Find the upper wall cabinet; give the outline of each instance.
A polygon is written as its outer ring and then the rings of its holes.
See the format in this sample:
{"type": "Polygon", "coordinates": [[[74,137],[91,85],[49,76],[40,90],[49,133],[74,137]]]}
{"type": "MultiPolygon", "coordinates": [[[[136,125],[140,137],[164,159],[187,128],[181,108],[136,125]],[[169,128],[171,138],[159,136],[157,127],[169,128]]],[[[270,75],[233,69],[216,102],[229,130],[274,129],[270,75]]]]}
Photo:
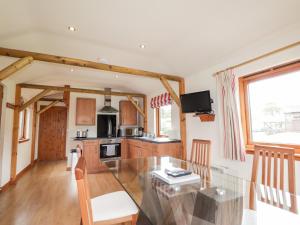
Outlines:
{"type": "Polygon", "coordinates": [[[96,123],[96,99],[90,98],[77,98],[76,103],[76,125],[95,125],[96,123]]]}
{"type": "Polygon", "coordinates": [[[137,125],[137,111],[135,107],[130,101],[123,100],[119,102],[119,106],[120,116],[119,115],[120,121],[120,125],[137,125]]]}

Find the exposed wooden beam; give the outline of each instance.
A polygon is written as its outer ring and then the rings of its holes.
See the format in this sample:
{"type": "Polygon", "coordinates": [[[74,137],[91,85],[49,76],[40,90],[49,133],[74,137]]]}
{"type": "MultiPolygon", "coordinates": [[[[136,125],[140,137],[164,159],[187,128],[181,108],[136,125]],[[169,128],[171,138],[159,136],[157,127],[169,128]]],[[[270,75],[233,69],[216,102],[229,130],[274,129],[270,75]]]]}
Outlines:
{"type": "Polygon", "coordinates": [[[61,100],[56,100],[58,101],[55,101],[51,103],[44,108],[37,112],[38,115],[46,111],[52,107],[53,106],[59,103],[60,101],[61,100]]]}
{"type": "Polygon", "coordinates": [[[144,117],[144,132],[147,132],[148,130],[148,109],[147,100],[147,96],[144,96],[143,99],[143,108],[145,116],[144,117]]]}
{"type": "Polygon", "coordinates": [[[18,107],[17,106],[13,104],[7,102],[6,105],[6,107],[14,110],[18,107]]]}
{"type": "MultiPolygon", "coordinates": [[[[40,89],[47,89],[59,91],[67,91],[80,93],[97,94],[104,95],[106,91],[102,90],[85,89],[79,88],[60,87],[56,86],[39,85],[29,84],[23,84],[25,83],[19,85],[23,88],[40,89]]],[[[111,95],[116,96],[125,96],[129,95],[135,97],[143,97],[146,95],[139,93],[120,92],[111,91],[111,95]]]]}
{"type": "Polygon", "coordinates": [[[35,149],[36,135],[37,119],[37,102],[35,102],[34,105],[33,113],[32,130],[31,147],[31,165],[35,164],[34,163],[35,149]]]}
{"type": "MultiPolygon", "coordinates": [[[[18,108],[17,107],[14,111],[13,124],[12,142],[11,161],[11,183],[14,184],[16,179],[16,170],[17,162],[18,146],[19,132],[19,128],[20,112],[18,108]]],[[[21,101],[21,89],[20,85],[17,84],[16,86],[15,95],[15,105],[20,105],[21,101]]]]}
{"type": "MultiPolygon", "coordinates": [[[[187,156],[187,148],[186,131],[186,117],[184,113],[182,113],[181,107],[179,111],[180,121],[180,133],[182,145],[182,159],[185,160],[186,160],[187,156]]],[[[185,94],[185,82],[183,78],[179,83],[179,93],[180,95],[185,94]]]]}
{"type": "Polygon", "coordinates": [[[26,108],[30,105],[34,103],[43,97],[52,90],[50,89],[46,89],[44,90],[35,96],[33,97],[25,103],[24,104],[20,106],[20,111],[24,110],[26,108]]]}
{"type": "Polygon", "coordinates": [[[160,79],[159,78],[163,75],[166,79],[176,81],[180,81],[181,77],[173,75],[163,74],[155,72],[151,72],[137,69],[119,66],[100,63],[79,59],[59,56],[47,54],[32,52],[20,50],[4,48],[0,48],[0,55],[14,57],[21,58],[29,56],[32,56],[34,60],[36,60],[54,63],[70,65],[95,69],[106,71],[128,74],[160,79]]]}
{"type": "Polygon", "coordinates": [[[42,98],[38,100],[41,101],[51,101],[52,102],[57,100],[61,102],[65,102],[64,101],[63,99],[51,98],[42,98]]]}
{"type": "Polygon", "coordinates": [[[163,85],[170,94],[172,98],[176,103],[179,107],[181,106],[179,98],[176,93],[171,86],[168,81],[165,77],[161,76],[160,79],[163,85]]]}
{"type": "Polygon", "coordinates": [[[131,102],[141,115],[145,118],[146,117],[144,112],[138,105],[134,100],[135,99],[131,98],[133,97],[128,95],[127,97],[130,102],[131,102]]]}
{"type": "Polygon", "coordinates": [[[0,71],[0,81],[5,79],[12,75],[14,73],[21,69],[32,62],[33,60],[34,59],[30,56],[26,56],[26,57],[20,59],[8,66],[0,71]]]}

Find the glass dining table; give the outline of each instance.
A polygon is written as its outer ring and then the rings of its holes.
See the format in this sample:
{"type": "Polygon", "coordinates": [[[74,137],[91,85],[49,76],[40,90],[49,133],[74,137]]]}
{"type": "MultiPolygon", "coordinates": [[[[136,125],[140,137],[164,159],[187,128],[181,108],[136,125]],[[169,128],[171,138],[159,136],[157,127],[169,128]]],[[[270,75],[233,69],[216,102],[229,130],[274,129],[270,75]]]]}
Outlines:
{"type": "Polygon", "coordinates": [[[222,168],[206,167],[202,167],[192,163],[169,157],[151,157],[147,158],[125,159],[105,162],[106,166],[110,169],[114,176],[137,205],[140,208],[137,225],[269,225],[281,225],[285,224],[290,225],[300,225],[299,202],[300,197],[284,191],[256,184],[241,178],[227,174],[222,168]],[[165,172],[167,168],[181,168],[189,171],[198,176],[198,178],[188,182],[169,184],[162,180],[155,171],[165,172]]]}

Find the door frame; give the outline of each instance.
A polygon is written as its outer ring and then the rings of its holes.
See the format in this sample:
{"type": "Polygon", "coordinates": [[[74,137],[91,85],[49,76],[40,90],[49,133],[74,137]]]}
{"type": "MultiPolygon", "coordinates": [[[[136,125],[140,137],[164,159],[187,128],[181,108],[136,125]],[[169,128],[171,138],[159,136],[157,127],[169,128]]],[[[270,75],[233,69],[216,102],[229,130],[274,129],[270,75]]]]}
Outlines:
{"type": "MultiPolygon", "coordinates": [[[[66,156],[67,152],[66,153],[67,145],[67,133],[68,121],[69,111],[67,107],[63,106],[53,106],[50,108],[48,109],[55,108],[62,108],[66,110],[66,114],[67,114],[66,118],[65,135],[66,133],[65,138],[65,140],[64,153],[65,151],[64,160],[68,159],[67,158],[67,154],[66,156]]],[[[40,114],[38,120],[39,121],[38,126],[38,135],[37,148],[38,146],[37,153],[37,160],[40,161],[40,151],[39,147],[40,137],[40,114]]],[[[47,106],[48,105],[40,105],[39,110],[41,110],[47,106]]],[[[44,112],[42,113],[44,113],[48,112],[46,111],[44,112]]]]}

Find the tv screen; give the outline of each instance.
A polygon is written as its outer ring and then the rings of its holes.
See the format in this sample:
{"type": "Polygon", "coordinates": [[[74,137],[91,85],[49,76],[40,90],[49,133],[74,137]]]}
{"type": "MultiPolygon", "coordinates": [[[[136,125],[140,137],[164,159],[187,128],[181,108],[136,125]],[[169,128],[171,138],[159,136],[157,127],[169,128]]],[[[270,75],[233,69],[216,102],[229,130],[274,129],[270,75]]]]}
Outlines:
{"type": "Polygon", "coordinates": [[[211,106],[210,90],[209,92],[208,90],[206,91],[198,92],[181,95],[180,97],[182,109],[183,114],[184,113],[208,113],[212,111],[211,106]]]}

